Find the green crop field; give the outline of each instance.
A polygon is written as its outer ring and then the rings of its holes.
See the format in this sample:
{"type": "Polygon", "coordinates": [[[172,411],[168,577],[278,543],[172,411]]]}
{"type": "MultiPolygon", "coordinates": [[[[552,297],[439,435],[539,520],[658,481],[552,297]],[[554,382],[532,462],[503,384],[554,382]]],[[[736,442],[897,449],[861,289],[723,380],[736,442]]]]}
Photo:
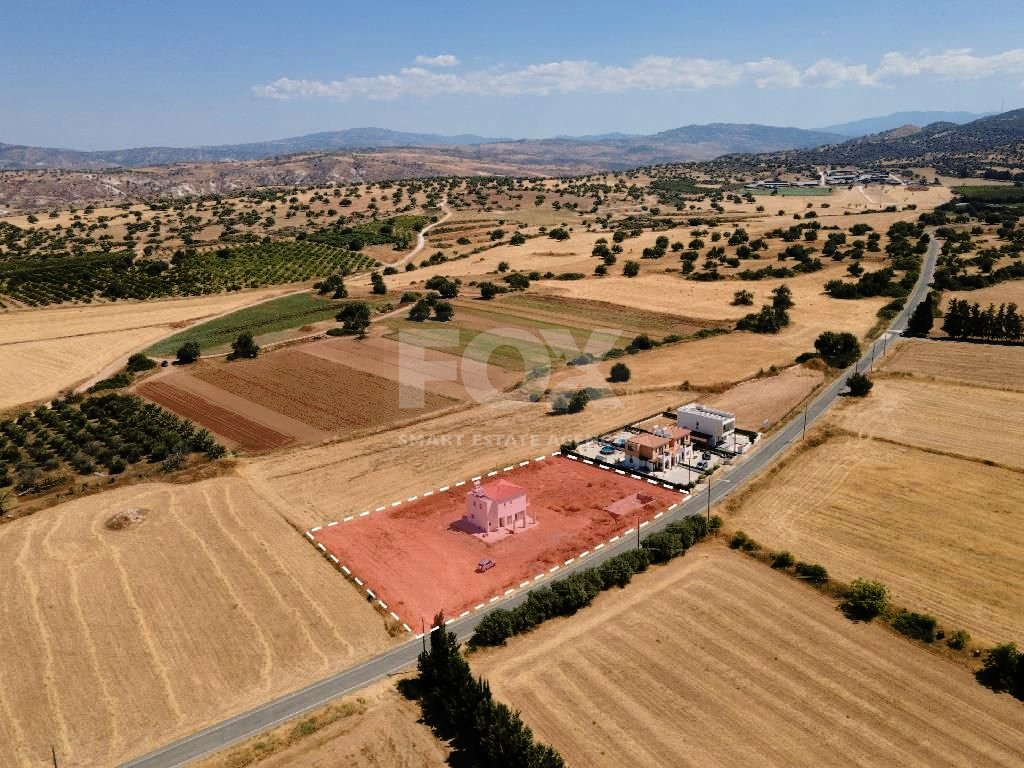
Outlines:
{"type": "MultiPolygon", "coordinates": [[[[832,192],[831,188],[825,187],[785,187],[775,190],[779,196],[828,196],[832,192]]],[[[754,191],[755,196],[771,196],[774,192],[767,190],[754,191]]]]}
{"type": "Polygon", "coordinates": [[[215,354],[227,351],[231,343],[241,333],[247,331],[258,337],[263,334],[291,329],[333,318],[345,302],[327,300],[308,293],[299,293],[264,302],[197,325],[158,342],[145,351],[148,356],[163,357],[173,355],[185,342],[194,341],[199,343],[203,354],[215,354]]]}
{"type": "Polygon", "coordinates": [[[1024,187],[1007,185],[976,185],[954,187],[953,190],[968,200],[986,203],[1024,203],[1024,187]]]}

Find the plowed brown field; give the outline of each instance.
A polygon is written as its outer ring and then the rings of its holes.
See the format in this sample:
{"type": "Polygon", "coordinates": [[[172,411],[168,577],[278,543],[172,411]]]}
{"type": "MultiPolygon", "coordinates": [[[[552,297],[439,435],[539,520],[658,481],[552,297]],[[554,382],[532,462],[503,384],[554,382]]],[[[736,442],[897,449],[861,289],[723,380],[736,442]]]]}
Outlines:
{"type": "Polygon", "coordinates": [[[488,679],[496,697],[517,709],[539,738],[555,746],[571,765],[605,768],[661,768],[665,766],[862,766],[926,768],[937,766],[1019,766],[1024,749],[1024,722],[1020,702],[979,687],[967,670],[926,652],[876,626],[848,622],[829,601],[795,581],[741,555],[711,543],[691,550],[686,558],[637,578],[626,590],[600,595],[593,605],[572,618],[553,621],[501,648],[471,658],[474,670],[488,679]]]}
{"type": "Polygon", "coordinates": [[[158,380],[141,383],[136,390],[139,394],[156,403],[200,424],[219,436],[244,449],[255,451],[280,448],[294,441],[292,437],[249,419],[238,413],[214,404],[199,396],[164,381],[158,380]]]}
{"type": "Polygon", "coordinates": [[[336,433],[346,433],[417,417],[434,410],[453,405],[456,401],[428,391],[424,393],[423,408],[400,408],[401,387],[398,382],[331,362],[295,349],[283,349],[254,360],[238,361],[200,370],[195,374],[198,378],[222,389],[321,430],[336,433]]]}

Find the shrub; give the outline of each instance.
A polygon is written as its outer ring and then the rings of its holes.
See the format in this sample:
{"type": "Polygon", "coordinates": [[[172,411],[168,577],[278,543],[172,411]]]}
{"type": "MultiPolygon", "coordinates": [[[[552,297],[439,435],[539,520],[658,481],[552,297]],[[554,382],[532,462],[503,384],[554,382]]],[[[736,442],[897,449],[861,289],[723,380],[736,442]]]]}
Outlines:
{"type": "Polygon", "coordinates": [[[621,383],[629,381],[631,376],[631,372],[629,368],[625,363],[620,362],[614,364],[611,369],[608,379],[609,382],[617,383],[621,383]]]}
{"type": "Polygon", "coordinates": [[[934,642],[937,622],[936,618],[930,615],[904,611],[893,619],[892,626],[901,633],[910,637],[929,643],[934,642]]]}
{"type": "Polygon", "coordinates": [[[955,650],[961,650],[965,648],[971,637],[969,633],[963,629],[958,629],[946,638],[946,644],[951,648],[955,650]]]}
{"type": "Polygon", "coordinates": [[[812,564],[798,561],[795,565],[795,572],[797,576],[815,584],[822,584],[828,581],[828,573],[826,568],[819,564],[812,564]]]}
{"type": "Polygon", "coordinates": [[[754,295],[749,291],[742,289],[735,292],[731,304],[734,306],[748,306],[753,304],[754,295]]]}
{"type": "Polygon", "coordinates": [[[475,629],[470,641],[471,646],[496,646],[503,645],[507,639],[514,634],[514,627],[511,613],[504,609],[498,608],[485,615],[475,629]]]}
{"type": "Polygon", "coordinates": [[[425,298],[421,298],[413,305],[408,314],[408,319],[415,322],[425,322],[431,315],[432,305],[429,299],[425,298]]]}
{"type": "Polygon", "coordinates": [[[846,378],[846,383],[850,390],[850,395],[854,397],[865,397],[873,387],[873,383],[867,375],[860,373],[855,373],[846,378]]]}
{"type": "Polygon", "coordinates": [[[848,587],[844,608],[852,618],[869,621],[885,611],[888,605],[888,591],[886,586],[880,582],[858,578],[848,587]]]}
{"type": "Polygon", "coordinates": [[[729,542],[729,547],[733,549],[738,549],[743,548],[745,544],[750,540],[748,536],[743,530],[739,530],[734,533],[729,542]]]}
{"type": "Polygon", "coordinates": [[[632,339],[629,346],[638,350],[649,350],[654,347],[654,343],[647,334],[640,334],[632,339]]]}
{"type": "Polygon", "coordinates": [[[785,569],[793,566],[795,562],[795,559],[792,554],[784,550],[774,554],[771,565],[772,568],[777,569],[785,569]]]}
{"type": "Polygon", "coordinates": [[[478,285],[481,297],[486,300],[492,299],[498,292],[498,288],[493,282],[483,282],[478,285]]]}
{"type": "Polygon", "coordinates": [[[623,275],[627,277],[634,277],[638,275],[640,270],[639,262],[632,260],[628,260],[624,263],[623,270],[623,275]]]}
{"type": "Polygon", "coordinates": [[[155,368],[158,363],[141,353],[137,353],[130,356],[127,362],[126,369],[129,373],[135,373],[155,368]]]}
{"type": "Polygon", "coordinates": [[[438,301],[434,306],[435,319],[442,322],[450,321],[454,316],[454,307],[449,301],[438,301]]]}

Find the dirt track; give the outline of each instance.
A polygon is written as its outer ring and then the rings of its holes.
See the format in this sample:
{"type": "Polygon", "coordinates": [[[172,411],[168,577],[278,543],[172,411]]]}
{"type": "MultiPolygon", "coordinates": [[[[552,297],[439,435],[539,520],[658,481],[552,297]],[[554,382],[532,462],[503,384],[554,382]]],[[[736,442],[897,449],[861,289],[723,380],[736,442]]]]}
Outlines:
{"type": "Polygon", "coordinates": [[[660,768],[664,766],[879,766],[1019,766],[1024,749],[1024,723],[1020,701],[982,689],[966,670],[925,652],[876,626],[850,623],[835,610],[833,603],[795,581],[716,543],[695,548],[682,560],[642,576],[625,591],[600,595],[593,606],[569,619],[559,620],[472,659],[473,670],[488,679],[496,696],[516,708],[539,737],[559,748],[569,765],[605,768],[660,768]]]}

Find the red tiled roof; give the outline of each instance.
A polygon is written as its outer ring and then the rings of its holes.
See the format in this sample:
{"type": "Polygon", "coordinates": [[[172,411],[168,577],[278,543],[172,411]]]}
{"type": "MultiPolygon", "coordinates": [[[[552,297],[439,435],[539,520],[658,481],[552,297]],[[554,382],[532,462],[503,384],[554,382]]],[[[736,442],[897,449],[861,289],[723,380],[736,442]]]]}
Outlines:
{"type": "Polygon", "coordinates": [[[498,479],[480,486],[472,492],[480,492],[489,499],[496,501],[505,501],[522,495],[526,493],[526,489],[512,482],[502,479],[498,479]]]}
{"type": "Polygon", "coordinates": [[[670,442],[670,438],[666,437],[661,437],[651,434],[641,434],[630,436],[627,441],[627,445],[632,444],[656,448],[666,445],[670,442]]]}

